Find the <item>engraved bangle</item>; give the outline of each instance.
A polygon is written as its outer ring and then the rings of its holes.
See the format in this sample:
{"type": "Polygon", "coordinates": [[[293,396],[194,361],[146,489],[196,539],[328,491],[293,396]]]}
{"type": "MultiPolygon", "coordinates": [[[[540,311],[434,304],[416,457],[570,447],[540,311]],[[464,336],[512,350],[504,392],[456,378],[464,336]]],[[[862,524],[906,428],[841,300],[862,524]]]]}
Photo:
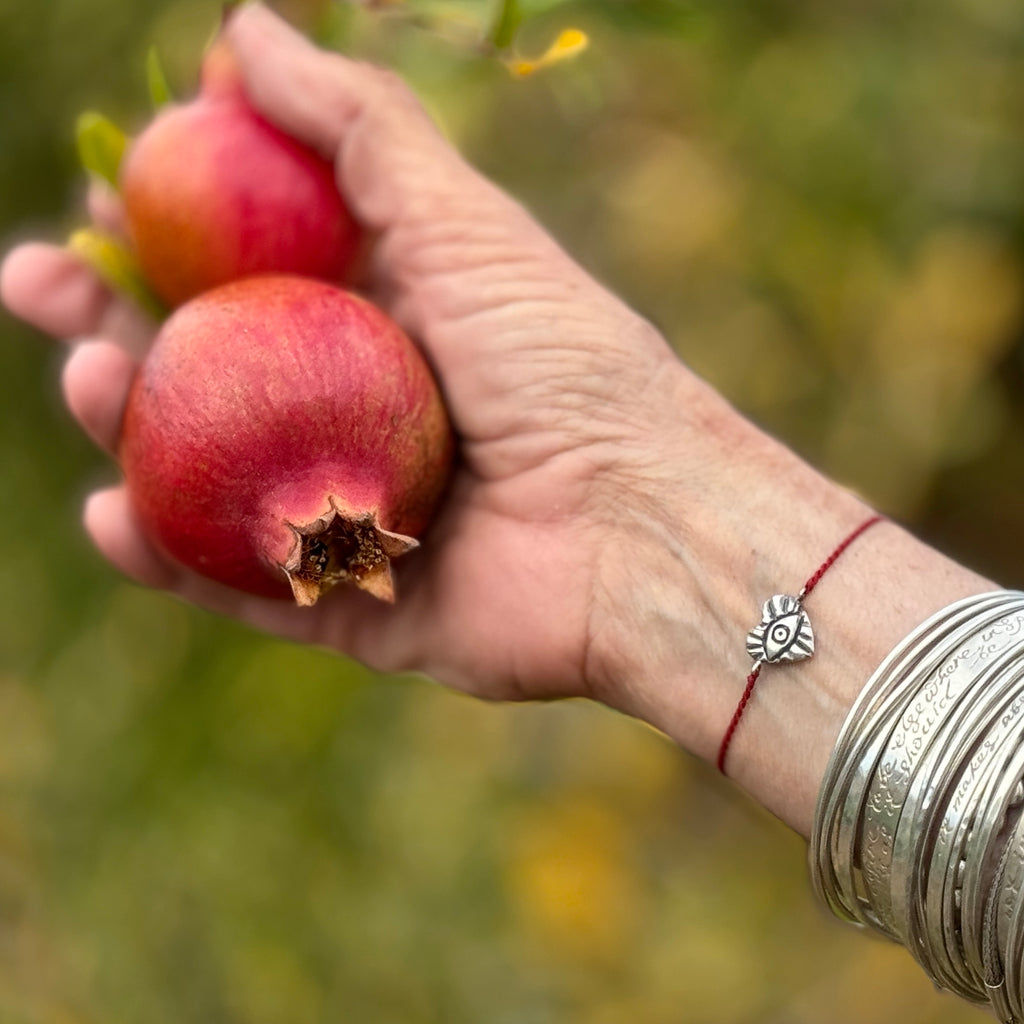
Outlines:
{"type": "Polygon", "coordinates": [[[873,674],[848,715],[825,774],[816,811],[810,851],[811,877],[818,895],[841,917],[871,926],[904,943],[936,983],[972,1001],[989,1004],[1001,1021],[1024,1024],[1024,593],[1005,591],[967,598],[936,613],[896,647],[873,674]]]}
{"type": "MultiPolygon", "coordinates": [[[[969,766],[972,754],[988,735],[991,742],[1002,742],[1005,736],[992,734],[1015,690],[1019,688],[1024,650],[1019,646],[1000,649],[994,662],[986,665],[979,656],[973,666],[985,665],[972,680],[970,674],[957,702],[948,707],[947,717],[936,732],[935,741],[919,764],[907,796],[906,815],[899,821],[891,855],[892,870],[886,895],[897,933],[912,939],[910,913],[917,902],[909,898],[914,880],[909,876],[911,866],[920,863],[923,843],[935,844],[934,828],[922,812],[948,804],[951,786],[969,766]]],[[[944,676],[952,687],[957,673],[951,672],[944,676]]],[[[1024,626],[1023,610],[1019,614],[1019,626],[1024,626]]],[[[987,630],[982,639],[992,635],[987,630]]]]}
{"type": "MultiPolygon", "coordinates": [[[[941,782],[934,777],[936,755],[957,715],[977,715],[971,711],[972,701],[994,699],[994,695],[983,690],[985,682],[998,679],[1003,667],[1000,656],[1013,659],[1014,650],[1007,651],[1014,634],[1009,630],[1001,630],[1000,642],[993,642],[992,637],[1011,616],[1002,616],[946,660],[938,670],[929,674],[904,711],[868,787],[869,793],[881,787],[885,798],[866,800],[864,820],[864,846],[861,854],[862,868],[876,914],[885,922],[891,921],[893,903],[890,870],[896,851],[896,834],[906,802],[914,802],[910,782],[916,773],[918,786],[927,794],[941,782]],[[984,679],[978,681],[977,668],[988,656],[998,659],[984,669],[984,679]]],[[[1018,635],[1024,628],[1024,608],[1012,618],[1018,635]]],[[[897,933],[905,933],[905,922],[897,921],[894,925],[897,933]]]]}
{"type": "Polygon", "coordinates": [[[943,664],[949,653],[971,637],[980,622],[987,625],[992,614],[1004,614],[1021,601],[1004,591],[966,599],[938,612],[914,631],[886,658],[856,702],[840,734],[821,791],[812,844],[812,880],[820,896],[839,916],[889,931],[872,909],[859,864],[853,860],[854,837],[868,797],[868,786],[894,726],[894,718],[913,697],[922,677],[943,664]]]}
{"type": "MultiPolygon", "coordinates": [[[[954,606],[935,617],[909,638],[888,666],[883,663],[880,673],[890,666],[896,668],[885,673],[886,691],[891,699],[874,710],[875,719],[881,719],[881,726],[874,724],[875,735],[870,746],[867,752],[852,751],[857,757],[855,773],[845,787],[845,802],[834,841],[833,853],[844,882],[843,887],[848,895],[847,908],[855,918],[879,928],[895,938],[891,921],[879,919],[878,908],[872,906],[864,873],[871,874],[878,864],[870,857],[872,834],[855,836],[867,804],[882,805],[887,798],[885,792],[869,791],[880,752],[884,747],[884,738],[893,729],[892,716],[914,697],[918,687],[908,684],[907,675],[920,679],[937,668],[941,668],[951,649],[957,650],[976,628],[990,625],[989,614],[996,603],[1001,613],[1010,606],[1011,599],[1005,592],[954,606]],[[865,864],[852,862],[852,852],[856,849],[866,860],[865,864]],[[849,895],[855,896],[855,902],[850,902],[849,895]]],[[[887,885],[885,876],[872,881],[876,889],[887,885]]]]}
{"type": "Polygon", "coordinates": [[[1015,683],[1016,693],[1002,712],[1001,731],[991,730],[981,738],[958,778],[949,800],[944,802],[943,816],[937,827],[925,891],[913,895],[922,916],[921,926],[933,956],[951,961],[949,968],[955,977],[964,978],[970,975],[958,939],[962,895],[968,850],[968,836],[974,825],[973,807],[977,804],[979,787],[991,784],[994,769],[999,765],[1000,739],[1014,735],[1015,720],[1024,713],[1024,700],[1019,679],[1015,683]]]}

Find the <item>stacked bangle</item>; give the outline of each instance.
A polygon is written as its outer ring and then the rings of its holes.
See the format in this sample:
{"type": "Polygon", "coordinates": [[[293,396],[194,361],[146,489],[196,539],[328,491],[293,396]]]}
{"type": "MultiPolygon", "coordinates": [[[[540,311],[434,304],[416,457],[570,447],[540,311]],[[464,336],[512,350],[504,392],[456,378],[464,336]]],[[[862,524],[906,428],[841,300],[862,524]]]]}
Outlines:
{"type": "Polygon", "coordinates": [[[1001,1021],[1024,1023],[1024,610],[1024,592],[1002,591],[964,599],[940,611],[903,640],[873,675],[847,717],[826,772],[818,802],[810,850],[812,880],[820,897],[839,917],[871,927],[904,944],[937,985],[976,1003],[990,1003],[1001,1021]]]}

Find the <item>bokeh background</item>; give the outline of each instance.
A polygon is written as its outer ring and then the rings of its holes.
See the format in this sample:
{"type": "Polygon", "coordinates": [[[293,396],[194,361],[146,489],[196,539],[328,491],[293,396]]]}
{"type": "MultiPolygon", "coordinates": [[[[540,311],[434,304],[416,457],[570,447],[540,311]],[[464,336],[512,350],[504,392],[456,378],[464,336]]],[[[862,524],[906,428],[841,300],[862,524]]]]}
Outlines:
{"type": "MultiPolygon", "coordinates": [[[[931,988],[904,952],[830,922],[810,898],[802,841],[650,730],[593,706],[485,706],[417,680],[378,678],[348,661],[267,639],[119,580],[89,549],[77,521],[81,497],[116,471],[78,435],[58,399],[59,348],[5,317],[0,325],[0,1014],[2,1024],[621,1024],[954,1023],[986,1019],[931,988]]],[[[535,57],[567,26],[589,34],[587,52],[523,78],[486,47],[496,4],[396,1],[360,5],[298,0],[282,6],[293,20],[331,45],[394,65],[412,82],[468,157],[530,205],[571,251],[665,330],[683,357],[753,418],[944,549],[1009,585],[1024,583],[1024,11],[1019,0],[523,0],[511,54],[535,57]]],[[[174,86],[187,93],[221,5],[210,0],[0,0],[0,227],[4,247],[25,236],[59,239],[81,219],[82,182],[71,141],[75,113],[96,106],[131,128],[146,119],[144,53],[156,42],[174,86]]]]}

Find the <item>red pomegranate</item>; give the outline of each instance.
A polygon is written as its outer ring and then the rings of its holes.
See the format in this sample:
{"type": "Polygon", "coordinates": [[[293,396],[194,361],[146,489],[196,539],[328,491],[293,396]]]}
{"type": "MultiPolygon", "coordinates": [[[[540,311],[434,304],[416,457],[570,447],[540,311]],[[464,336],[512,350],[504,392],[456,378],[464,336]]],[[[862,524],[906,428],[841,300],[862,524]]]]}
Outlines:
{"type": "Polygon", "coordinates": [[[291,273],[342,283],[350,276],[360,248],[361,231],[337,191],[332,164],[262,119],[247,102],[233,57],[223,42],[213,46],[204,60],[201,92],[191,103],[166,107],[131,145],[121,169],[121,188],[131,240],[144,275],[160,298],[172,307],[220,284],[261,273],[291,273]]]}
{"type": "Polygon", "coordinates": [[[329,284],[292,276],[263,276],[224,285],[185,304],[165,322],[132,387],[124,416],[120,459],[139,523],[157,546],[174,559],[212,579],[254,594],[295,598],[300,605],[310,605],[338,581],[347,581],[388,602],[395,599],[390,560],[415,547],[445,484],[454,444],[437,385],[417,348],[389,318],[366,301],[329,284]]]}

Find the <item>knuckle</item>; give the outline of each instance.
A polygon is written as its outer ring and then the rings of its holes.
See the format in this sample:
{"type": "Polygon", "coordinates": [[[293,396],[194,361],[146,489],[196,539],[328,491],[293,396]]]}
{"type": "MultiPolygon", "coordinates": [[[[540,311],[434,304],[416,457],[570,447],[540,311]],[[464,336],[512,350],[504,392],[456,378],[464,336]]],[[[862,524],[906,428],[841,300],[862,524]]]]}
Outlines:
{"type": "Polygon", "coordinates": [[[366,65],[374,92],[380,101],[392,106],[408,108],[422,109],[418,98],[412,89],[400,75],[392,69],[377,65],[366,65]]]}

